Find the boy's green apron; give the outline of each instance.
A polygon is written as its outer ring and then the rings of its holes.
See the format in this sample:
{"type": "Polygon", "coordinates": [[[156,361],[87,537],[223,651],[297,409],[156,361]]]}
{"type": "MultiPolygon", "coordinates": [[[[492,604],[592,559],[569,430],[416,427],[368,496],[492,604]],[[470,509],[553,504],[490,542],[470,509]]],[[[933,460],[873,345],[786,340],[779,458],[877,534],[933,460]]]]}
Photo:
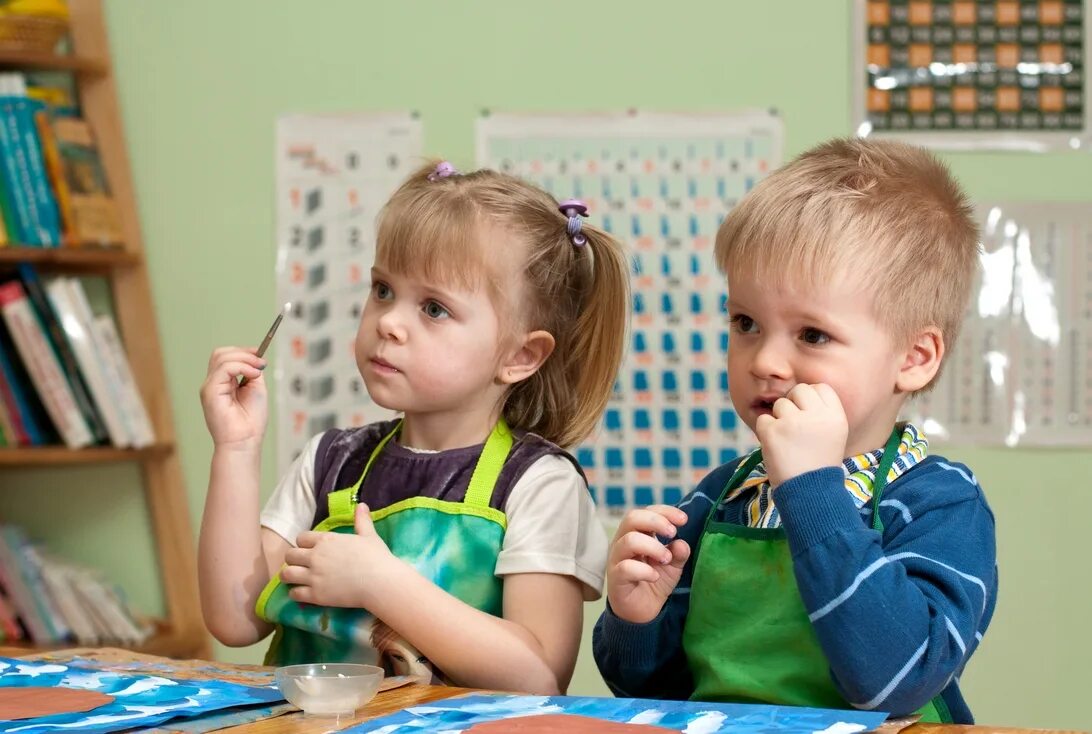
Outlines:
{"type": "MultiPolygon", "coordinates": [[[[453,502],[416,496],[370,513],[375,529],[394,555],[413,565],[418,572],[444,590],[473,607],[498,616],[502,609],[502,582],[493,574],[506,527],[505,513],[489,506],[493,490],[514,440],[503,419],[495,426],[476,464],[463,502],[453,502]]],[[[312,662],[349,662],[380,663],[376,637],[390,637],[387,633],[373,632],[376,618],[365,609],[325,607],[298,603],[288,597],[289,587],[281,582],[279,574],[265,587],[255,607],[259,617],[277,625],[265,662],[270,666],[312,662]]],[[[360,487],[372,464],[400,428],[400,423],[375,448],[356,484],[328,495],[329,516],[313,530],[354,533],[354,511],[360,487]]]]}
{"type": "MultiPolygon", "coordinates": [[[[853,708],[834,687],[827,661],[808,616],[796,582],[788,543],[783,528],[756,528],[712,520],[723,499],[746,479],[762,457],[758,450],[739,466],[711,510],[699,543],[699,551],[691,587],[691,600],[682,638],[695,685],[694,700],[768,703],[826,708],[853,708]]],[[[901,432],[897,427],[885,447],[873,488],[873,528],[882,533],[883,528],[878,510],[882,492],[899,446],[901,432]]],[[[951,722],[947,706],[939,695],[919,711],[924,722],[951,722]]]]}

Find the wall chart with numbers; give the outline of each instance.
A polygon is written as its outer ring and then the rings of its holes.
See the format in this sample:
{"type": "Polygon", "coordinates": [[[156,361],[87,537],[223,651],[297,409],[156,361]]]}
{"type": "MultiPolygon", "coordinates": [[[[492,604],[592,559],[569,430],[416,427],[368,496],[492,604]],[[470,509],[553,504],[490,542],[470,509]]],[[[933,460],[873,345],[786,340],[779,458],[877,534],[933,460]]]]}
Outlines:
{"type": "Polygon", "coordinates": [[[978,207],[983,246],[981,278],[972,297],[959,340],[934,391],[919,397],[911,405],[929,436],[963,444],[1000,445],[1056,445],[1085,446],[1092,442],[1092,209],[1085,203],[1016,203],[982,204],[978,207]]]}
{"type": "Polygon", "coordinates": [[[854,116],[859,132],[894,135],[925,144],[953,148],[1010,148],[1040,150],[1051,147],[1080,148],[1092,144],[1092,129],[1086,54],[1092,33],[1084,0],[854,0],[854,56],[853,68],[854,116]]]}
{"type": "Polygon", "coordinates": [[[596,115],[485,114],[477,123],[478,165],[497,168],[540,184],[558,199],[581,198],[590,206],[590,221],[621,238],[633,252],[633,318],[628,353],[599,435],[576,451],[599,505],[613,512],[657,502],[675,503],[713,468],[755,445],[752,434],[738,419],[729,402],[725,362],[728,334],[722,306],[727,291],[711,257],[715,233],[726,213],[756,182],[781,163],[782,121],[767,113],[676,115],[632,112],[596,115]]]}
{"type": "Polygon", "coordinates": [[[311,436],[329,428],[352,426],[389,417],[389,413],[370,402],[354,360],[353,343],[369,284],[369,268],[374,256],[375,216],[394,190],[422,161],[422,124],[409,112],[402,114],[294,115],[278,119],[276,147],[277,277],[277,302],[293,304],[275,340],[278,430],[278,469],[282,474],[311,436]]]}

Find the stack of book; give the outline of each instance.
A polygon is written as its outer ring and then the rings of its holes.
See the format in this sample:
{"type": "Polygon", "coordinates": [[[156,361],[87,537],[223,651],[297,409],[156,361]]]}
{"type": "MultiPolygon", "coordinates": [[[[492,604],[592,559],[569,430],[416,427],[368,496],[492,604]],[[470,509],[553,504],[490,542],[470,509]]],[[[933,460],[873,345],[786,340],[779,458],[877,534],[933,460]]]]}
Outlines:
{"type": "Polygon", "coordinates": [[[27,640],[36,645],[51,645],[74,642],[83,645],[115,644],[135,647],[150,638],[154,631],[154,625],[134,614],[127,603],[119,587],[107,580],[101,573],[55,558],[30,541],[23,529],[12,525],[0,525],[0,641],[27,640]]]}
{"type": "Polygon", "coordinates": [[[63,86],[29,85],[24,73],[0,73],[0,243],[36,247],[82,246],[87,245],[114,246],[123,241],[118,207],[111,194],[92,130],[78,115],[78,110],[63,86]]]}
{"type": "Polygon", "coordinates": [[[14,277],[0,280],[0,445],[15,447],[46,445],[61,442],[73,449],[108,443],[119,448],[144,448],[156,442],[152,424],[138,388],[112,316],[93,313],[81,280],[60,275],[44,283],[30,264],[19,264],[14,277]]]}

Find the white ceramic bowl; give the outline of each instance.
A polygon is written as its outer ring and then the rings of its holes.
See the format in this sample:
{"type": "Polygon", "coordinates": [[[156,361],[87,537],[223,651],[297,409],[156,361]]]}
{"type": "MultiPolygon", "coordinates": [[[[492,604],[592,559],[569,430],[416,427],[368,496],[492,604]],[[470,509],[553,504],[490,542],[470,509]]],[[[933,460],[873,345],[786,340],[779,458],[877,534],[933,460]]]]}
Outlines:
{"type": "Polygon", "coordinates": [[[315,663],[288,666],[277,668],[274,673],[277,686],[288,702],[302,709],[306,715],[333,716],[350,715],[367,703],[375,696],[384,676],[383,669],[372,665],[356,664],[332,664],[315,663]]]}

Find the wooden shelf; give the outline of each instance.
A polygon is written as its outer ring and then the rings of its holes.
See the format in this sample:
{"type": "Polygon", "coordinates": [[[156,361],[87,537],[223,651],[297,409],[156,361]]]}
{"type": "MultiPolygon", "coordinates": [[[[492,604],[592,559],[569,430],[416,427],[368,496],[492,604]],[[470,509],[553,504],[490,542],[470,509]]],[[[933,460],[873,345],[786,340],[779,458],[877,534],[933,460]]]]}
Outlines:
{"type": "MultiPolygon", "coordinates": [[[[147,449],[118,449],[107,446],[73,450],[58,446],[0,449],[0,469],[68,467],[125,462],[138,462],[145,501],[151,520],[163,598],[164,618],[155,636],[136,650],[157,655],[208,658],[211,651],[200,608],[190,511],[179,455],[173,439],[173,422],[151,288],[120,111],[104,17],[103,0],[68,0],[72,56],[0,50],[0,69],[46,69],[73,72],[82,116],[93,130],[100,156],[119,213],[122,245],[114,248],[92,246],[44,248],[15,243],[0,247],[0,278],[23,262],[32,265],[45,277],[51,274],[102,275],[108,288],[118,329],[132,369],[148,407],[154,435],[168,438],[147,449]]],[[[102,537],[104,543],[115,542],[116,538],[102,537]]],[[[43,504],[56,500],[43,496],[43,504]]],[[[4,487],[12,483],[0,478],[4,487]]]]}
{"type": "Polygon", "coordinates": [[[33,69],[67,71],[94,76],[101,76],[107,74],[109,70],[109,64],[105,61],[93,58],[76,56],[70,56],[46,53],[0,49],[0,67],[11,68],[33,69]]]}
{"type": "Polygon", "coordinates": [[[133,267],[141,263],[142,259],[140,255],[119,248],[83,247],[66,247],[50,248],[7,245],[0,247],[0,268],[13,267],[20,263],[28,263],[38,268],[52,272],[67,271],[110,271],[117,268],[133,267]]]}
{"type": "Polygon", "coordinates": [[[47,446],[0,449],[0,466],[13,467],[52,467],[90,464],[113,463],[143,460],[149,458],[169,455],[173,450],[173,444],[157,444],[143,449],[120,449],[112,447],[92,447],[80,449],[70,449],[63,446],[47,446]]]}
{"type": "MultiPolygon", "coordinates": [[[[159,621],[155,634],[142,644],[135,646],[126,646],[111,642],[105,642],[101,644],[130,650],[140,653],[180,659],[198,657],[204,643],[200,637],[188,636],[175,632],[165,622],[159,621]]],[[[0,644],[0,657],[18,657],[29,656],[52,651],[70,649],[79,644],[71,641],[44,645],[38,645],[28,641],[6,641],[0,644]]]]}

